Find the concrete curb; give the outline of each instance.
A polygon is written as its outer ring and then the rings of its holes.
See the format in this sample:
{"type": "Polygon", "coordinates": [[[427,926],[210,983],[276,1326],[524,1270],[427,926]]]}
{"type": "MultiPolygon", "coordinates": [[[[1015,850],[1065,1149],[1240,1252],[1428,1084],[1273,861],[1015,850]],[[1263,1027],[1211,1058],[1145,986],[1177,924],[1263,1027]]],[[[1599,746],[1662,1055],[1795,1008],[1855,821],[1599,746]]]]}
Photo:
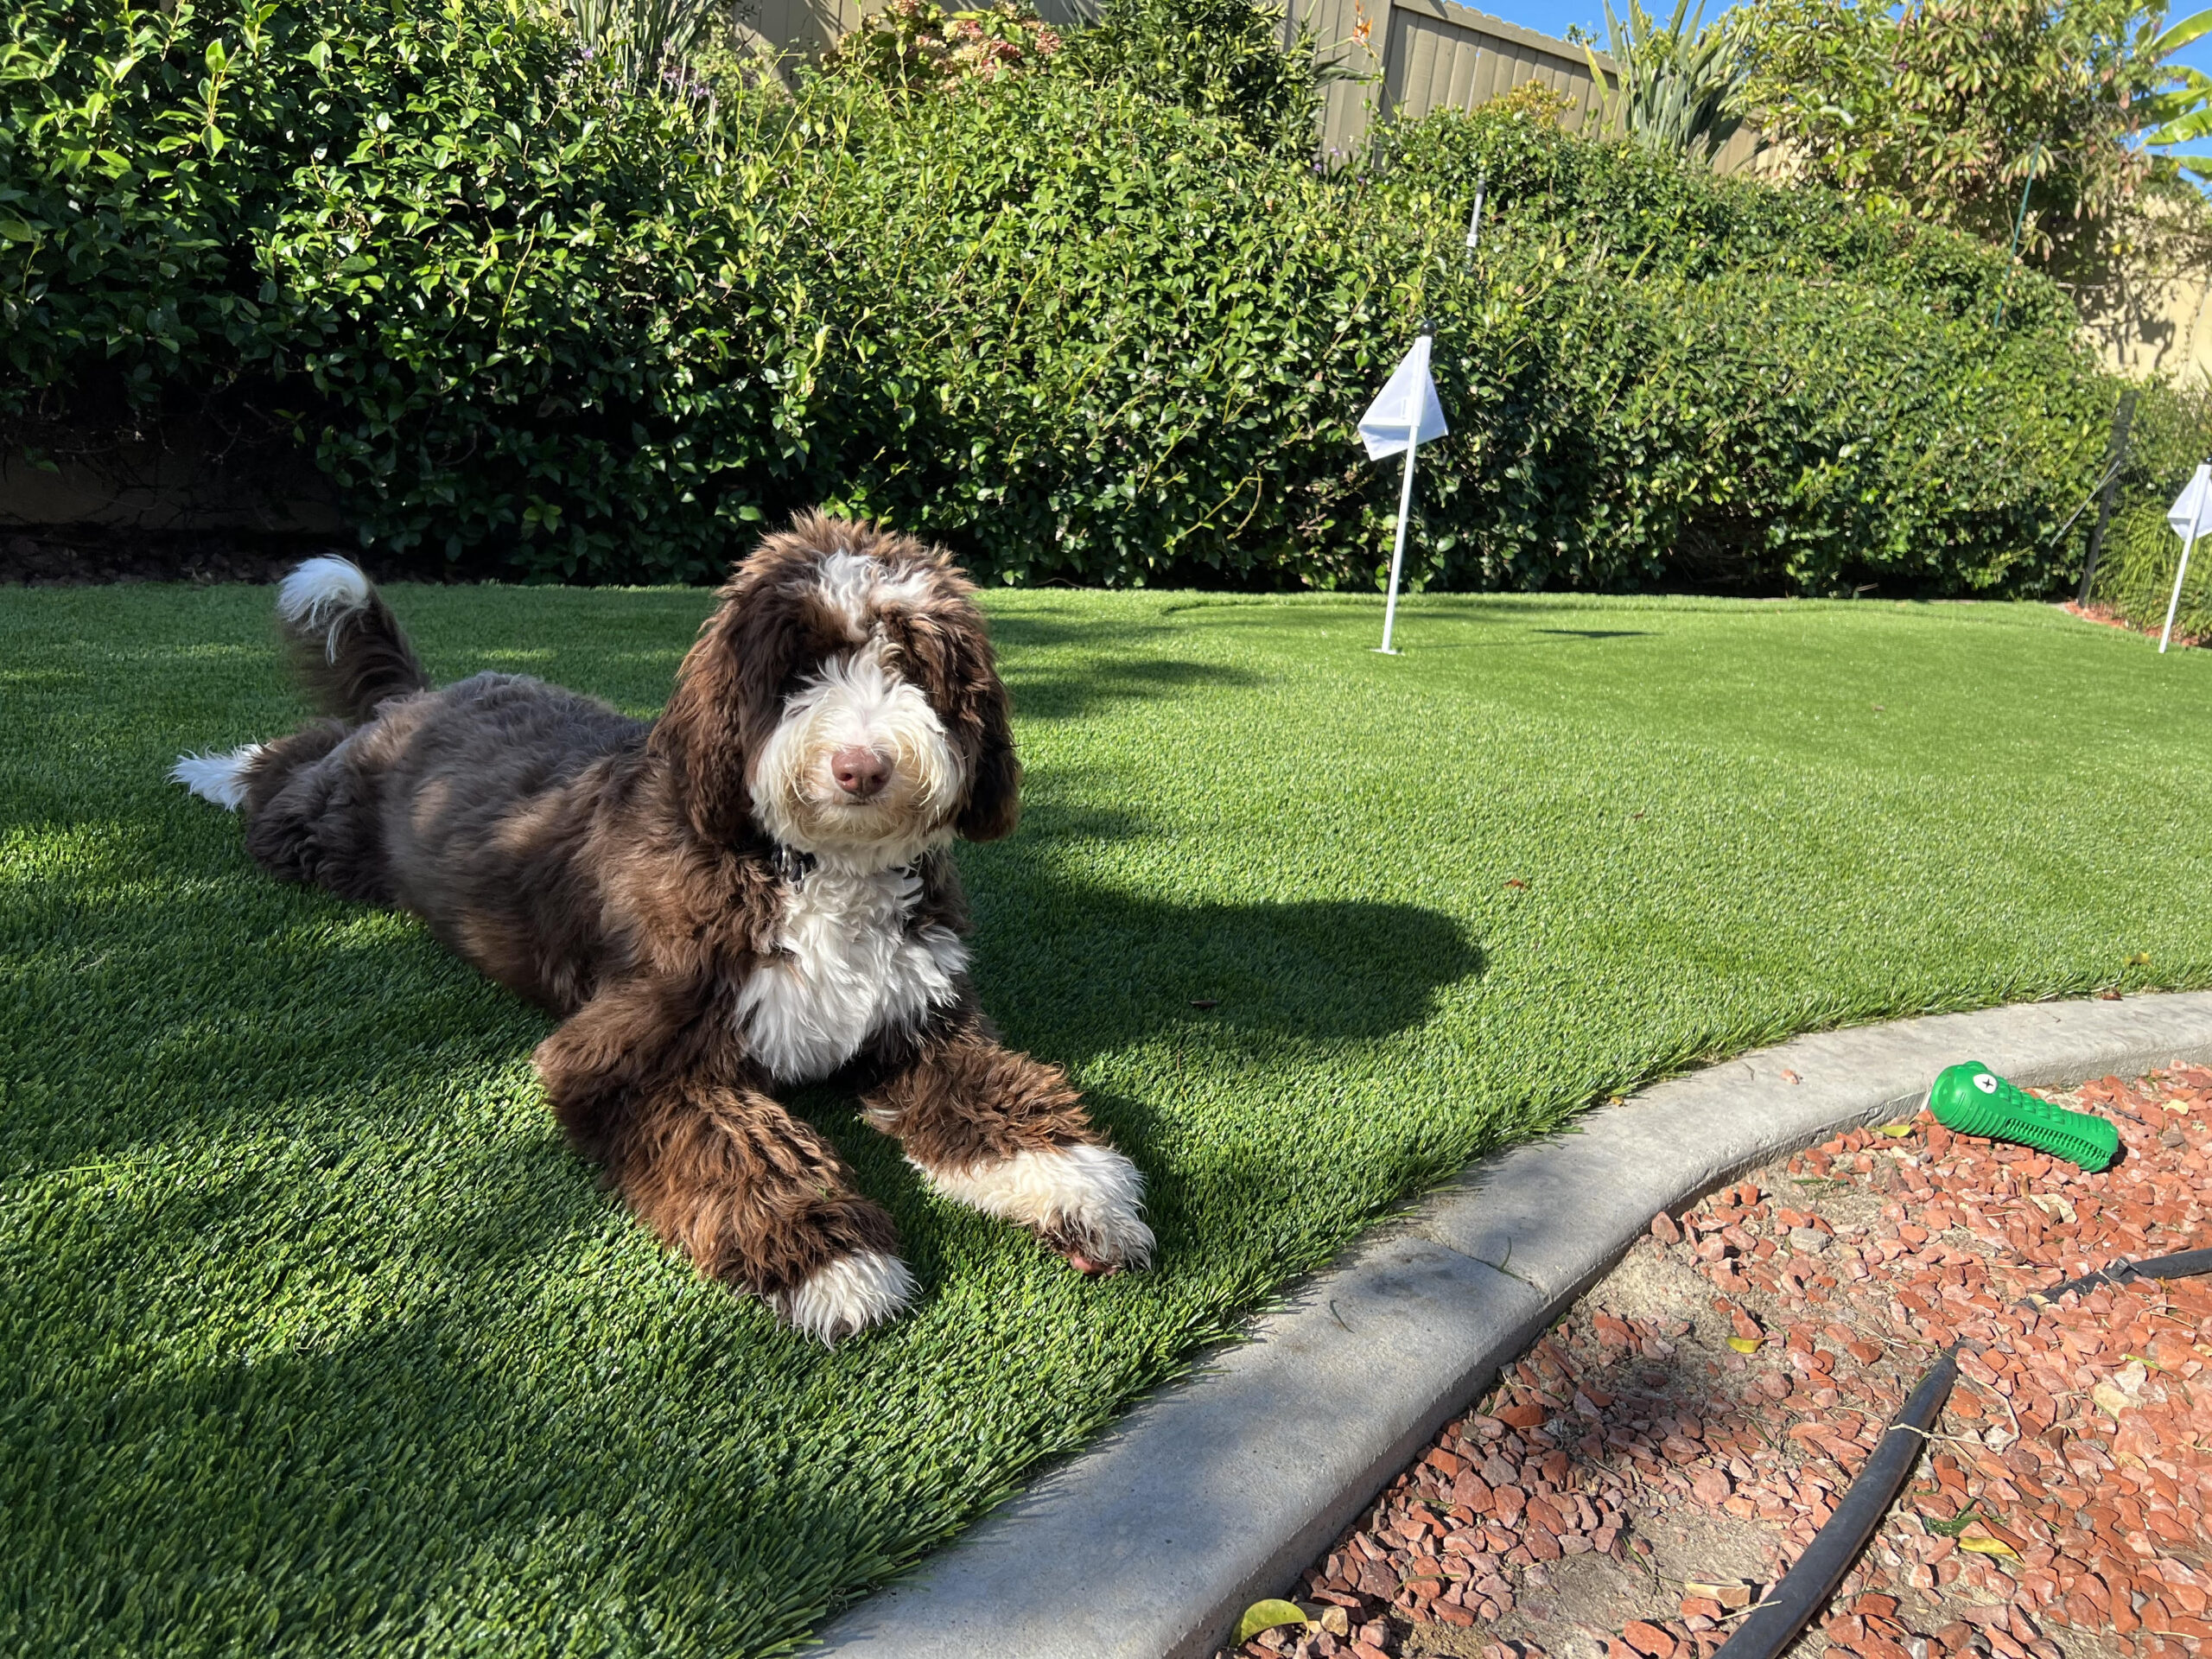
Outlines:
{"type": "Polygon", "coordinates": [[[1147,1399],[1090,1449],[1053,1470],[902,1581],[849,1610],[822,1631],[827,1650],[845,1659],[1202,1659],[1223,1642],[1245,1605],[1282,1590],[1420,1447],[1573,1299],[1609,1269],[1660,1210],[1681,1206],[1746,1170],[1854,1124],[1888,1121],[1916,1106],[1942,1065],[1975,1058],[2020,1083],[2059,1085],[2212,1057],[2212,992],[2012,1007],[1802,1037],[1663,1084],[1579,1121],[1580,1129],[1487,1159],[1402,1221],[1377,1230],[1198,1374],[1147,1399]]]}

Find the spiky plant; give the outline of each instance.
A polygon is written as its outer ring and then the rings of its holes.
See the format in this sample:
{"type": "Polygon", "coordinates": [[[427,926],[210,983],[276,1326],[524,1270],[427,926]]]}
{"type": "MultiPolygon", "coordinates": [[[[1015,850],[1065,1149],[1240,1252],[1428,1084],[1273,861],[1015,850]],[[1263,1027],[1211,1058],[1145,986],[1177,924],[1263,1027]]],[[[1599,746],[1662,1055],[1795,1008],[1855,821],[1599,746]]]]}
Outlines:
{"type": "Polygon", "coordinates": [[[664,75],[682,73],[682,67],[702,41],[717,9],[715,0],[552,0],[553,10],[568,22],[587,49],[610,60],[624,79],[634,86],[658,84],[664,75]]]}
{"type": "Polygon", "coordinates": [[[1605,0],[1609,51],[1614,67],[1608,73],[1590,53],[1592,73],[1605,88],[1608,121],[1647,147],[1708,163],[1742,124],[1734,103],[1749,68],[1738,31],[1726,22],[1703,26],[1701,0],[1692,15],[1689,0],[1679,0],[1671,19],[1662,28],[1637,0],[1627,0],[1624,19],[1605,0]]]}

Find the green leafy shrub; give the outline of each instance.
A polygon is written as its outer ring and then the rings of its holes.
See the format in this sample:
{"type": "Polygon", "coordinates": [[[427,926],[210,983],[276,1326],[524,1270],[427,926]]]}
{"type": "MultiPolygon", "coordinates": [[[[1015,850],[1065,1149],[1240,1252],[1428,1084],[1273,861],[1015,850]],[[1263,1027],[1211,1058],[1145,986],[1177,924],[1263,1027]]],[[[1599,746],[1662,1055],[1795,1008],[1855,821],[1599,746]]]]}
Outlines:
{"type": "Polygon", "coordinates": [[[1991,325],[1989,340],[2066,336],[2077,326],[2073,303],[2057,283],[2018,270],[1974,238],[1939,231],[1899,210],[1846,207],[1817,188],[1776,188],[1750,179],[1717,179],[1634,144],[1586,143],[1554,130],[1554,123],[1504,118],[1505,99],[1469,113],[1446,112],[1382,133],[1374,164],[1402,194],[1466,200],[1478,177],[1488,179],[1493,240],[1510,245],[1549,233],[1624,275],[1667,272],[1701,280],[1738,272],[1767,271],[1898,291],[1945,321],[1991,325]]]}
{"type": "Polygon", "coordinates": [[[0,125],[0,316],[9,326],[0,414],[49,417],[86,403],[150,419],[216,396],[293,416],[369,536],[393,548],[438,543],[456,562],[488,556],[539,575],[705,576],[723,563],[718,543],[759,498],[725,494],[734,478],[763,493],[804,462],[793,415],[823,332],[785,297],[804,272],[776,264],[793,227],[763,224],[759,175],[719,172],[702,150],[698,111],[683,101],[622,95],[611,59],[587,55],[557,27],[497,4],[180,4],[170,16],[99,0],[36,0],[13,13],[0,67],[11,118],[0,125]]]}
{"type": "Polygon", "coordinates": [[[1280,10],[1254,0],[1103,0],[1096,22],[1071,37],[1070,66],[1096,80],[1120,80],[1150,97],[1224,120],[1258,149],[1300,159],[1312,149],[1316,121],[1328,86],[1335,81],[1360,78],[1344,60],[1338,43],[1323,43],[1308,25],[1300,24],[1286,37],[1280,10]]]}
{"type": "Polygon", "coordinates": [[[1740,99],[1744,112],[1770,141],[1788,149],[1803,176],[1865,200],[1902,205],[1931,221],[1973,232],[2000,249],[2018,237],[2022,257],[2052,269],[2093,272],[2134,232],[2145,197],[2196,206],[2186,189],[2152,188],[2160,171],[2138,139],[2145,121],[2163,118],[2150,95],[2173,78],[2158,36],[2164,10],[2120,0],[1755,0],[1735,16],[1751,71],[1740,99]]]}
{"type": "Polygon", "coordinates": [[[1028,5],[1004,0],[982,10],[949,11],[928,0],[892,0],[840,40],[823,61],[826,73],[862,75],[901,92],[953,85],[972,79],[986,81],[1040,67],[1061,50],[1062,40],[1028,5]]]}
{"type": "Polygon", "coordinates": [[[1244,126],[1115,78],[1026,74],[926,99],[842,75],[781,92],[638,97],[557,27],[480,0],[327,0],[130,13],[111,0],[24,0],[0,59],[11,118],[0,128],[0,300],[9,327],[0,411],[24,421],[96,403],[149,418],[223,399],[294,425],[375,543],[442,552],[459,570],[596,581],[696,580],[718,571],[761,520],[823,502],[943,537],[987,579],[1369,586],[1395,509],[1395,469],[1366,465],[1351,426],[1423,315],[1434,319],[1451,437],[1424,456],[1412,579],[1425,586],[1617,588],[1684,583],[1751,592],[2047,592],[2075,568],[2082,531],[2050,543],[2100,464],[2111,390],[2077,349],[2063,294],[1955,233],[1682,169],[1630,147],[1592,145],[1516,112],[1441,117],[1394,130],[1363,174],[1333,176],[1255,148],[1244,126]],[[1491,181],[1485,249],[1471,262],[1460,243],[1475,178],[1491,181]]]}

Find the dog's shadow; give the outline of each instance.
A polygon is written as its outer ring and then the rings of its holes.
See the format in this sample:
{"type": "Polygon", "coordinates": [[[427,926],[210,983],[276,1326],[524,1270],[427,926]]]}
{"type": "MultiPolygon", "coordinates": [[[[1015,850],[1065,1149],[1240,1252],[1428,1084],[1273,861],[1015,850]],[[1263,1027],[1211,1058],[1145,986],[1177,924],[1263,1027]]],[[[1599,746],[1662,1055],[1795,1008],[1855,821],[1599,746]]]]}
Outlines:
{"type": "Polygon", "coordinates": [[[1486,958],[1455,918],[1414,905],[1352,899],[1179,902],[1033,876],[1032,880],[982,886],[973,900],[977,926],[975,950],[987,1009],[1057,1058],[1075,1062],[1164,1036],[1207,1047],[1324,1050],[1345,1042],[1379,1039],[1425,1021],[1441,988],[1482,975],[1486,958]]]}

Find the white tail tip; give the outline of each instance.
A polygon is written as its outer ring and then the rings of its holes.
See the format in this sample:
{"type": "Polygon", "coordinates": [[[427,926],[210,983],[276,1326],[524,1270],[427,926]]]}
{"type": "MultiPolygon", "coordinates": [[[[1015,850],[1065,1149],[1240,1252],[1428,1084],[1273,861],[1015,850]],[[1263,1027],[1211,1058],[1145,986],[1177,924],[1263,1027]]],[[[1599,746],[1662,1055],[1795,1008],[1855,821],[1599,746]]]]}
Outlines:
{"type": "Polygon", "coordinates": [[[278,614],[288,626],[304,631],[329,630],[347,613],[368,603],[372,589],[365,575],[350,561],[336,556],[323,556],[303,562],[286,576],[280,586],[276,603],[278,614]]]}
{"type": "Polygon", "coordinates": [[[264,750],[261,744],[249,744],[228,753],[188,753],[179,758],[168,774],[170,780],[186,787],[192,794],[228,810],[237,811],[245,801],[250,768],[264,750]]]}

